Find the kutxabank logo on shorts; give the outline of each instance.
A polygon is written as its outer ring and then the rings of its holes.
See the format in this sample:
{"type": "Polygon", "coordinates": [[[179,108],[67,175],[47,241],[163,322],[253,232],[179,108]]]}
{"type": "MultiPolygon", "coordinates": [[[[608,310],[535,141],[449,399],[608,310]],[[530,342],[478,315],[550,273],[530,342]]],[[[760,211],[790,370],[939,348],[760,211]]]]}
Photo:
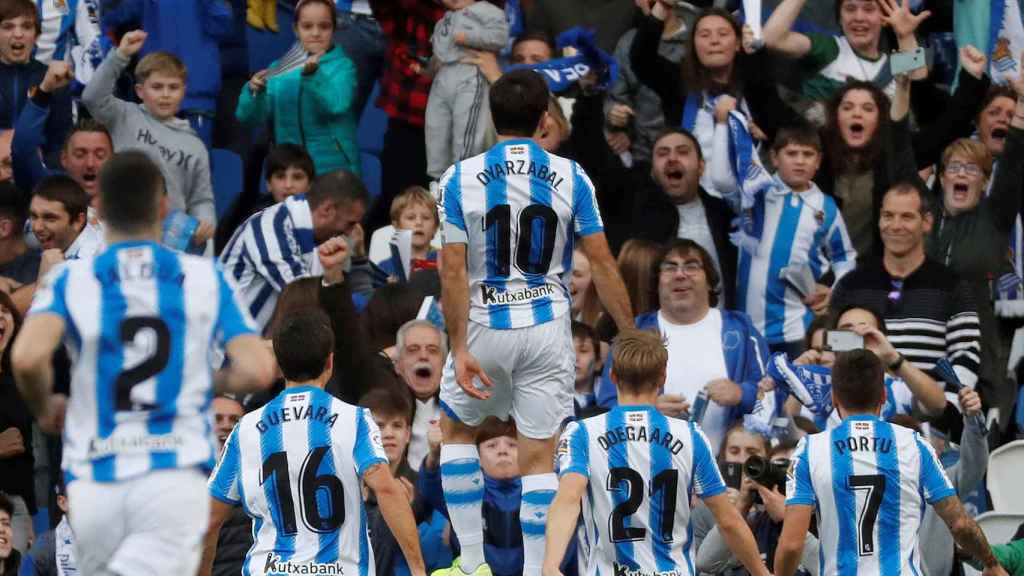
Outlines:
{"type": "Polygon", "coordinates": [[[344,574],[343,566],[340,562],[328,563],[318,563],[312,562],[304,563],[300,563],[284,560],[277,554],[273,552],[268,552],[263,573],[267,576],[290,575],[326,575],[339,576],[344,574]]]}
{"type": "Polygon", "coordinates": [[[656,571],[658,570],[648,571],[637,568],[632,568],[628,566],[614,562],[613,564],[614,572],[614,576],[680,576],[680,572],[678,570],[656,571]]]}
{"type": "Polygon", "coordinates": [[[541,298],[555,295],[556,292],[554,286],[547,284],[541,286],[524,288],[516,291],[505,291],[482,283],[481,288],[482,298],[484,305],[492,305],[513,304],[526,302],[541,298]]]}

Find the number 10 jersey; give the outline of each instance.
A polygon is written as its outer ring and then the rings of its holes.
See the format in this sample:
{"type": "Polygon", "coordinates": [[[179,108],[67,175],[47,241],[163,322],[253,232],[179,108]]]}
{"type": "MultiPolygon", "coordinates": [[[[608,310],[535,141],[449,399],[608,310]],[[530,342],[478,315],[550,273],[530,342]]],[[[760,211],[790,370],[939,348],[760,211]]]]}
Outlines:
{"type": "Polygon", "coordinates": [[[696,576],[693,558],[693,540],[690,519],[690,495],[708,498],[726,491],[706,437],[696,424],[662,415],[652,406],[617,406],[608,413],[568,424],[557,448],[560,475],[576,473],[587,477],[589,482],[582,508],[584,523],[581,548],[590,551],[586,560],[585,576],[606,575],[655,576],[661,575],[696,576]]]}
{"type": "Polygon", "coordinates": [[[374,562],[367,531],[367,519],[362,497],[361,477],[368,468],[378,464],[387,464],[380,433],[368,410],[342,402],[321,389],[312,387],[293,387],[286,389],[265,406],[244,416],[235,427],[227,441],[221,460],[209,481],[210,496],[229,504],[240,505],[253,520],[254,544],[246,556],[242,573],[254,576],[273,574],[327,574],[351,576],[366,576],[374,571],[374,562]]]}
{"type": "Polygon", "coordinates": [[[212,390],[211,349],[225,345],[237,336],[255,333],[252,321],[238,302],[213,260],[176,253],[154,242],[118,242],[94,258],[65,262],[48,275],[35,295],[30,315],[55,314],[64,322],[64,340],[73,364],[70,400],[66,416],[62,467],[70,480],[84,479],[96,482],[112,482],[130,479],[154,470],[199,467],[209,471],[215,463],[216,445],[212,434],[209,407],[212,390]]]}
{"type": "Polygon", "coordinates": [[[569,308],[568,276],[571,272],[574,237],[603,232],[593,186],[586,174],[575,162],[546,152],[532,140],[517,139],[499,143],[485,153],[459,162],[447,170],[439,182],[439,203],[444,243],[466,243],[470,296],[469,319],[491,328],[504,330],[539,325],[565,314],[569,308]]]}

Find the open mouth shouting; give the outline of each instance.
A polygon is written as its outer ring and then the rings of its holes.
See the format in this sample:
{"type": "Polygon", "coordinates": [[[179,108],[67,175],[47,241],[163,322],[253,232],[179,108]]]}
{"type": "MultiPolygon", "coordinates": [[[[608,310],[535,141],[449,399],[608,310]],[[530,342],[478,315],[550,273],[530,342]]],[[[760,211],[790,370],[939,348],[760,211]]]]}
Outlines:
{"type": "Polygon", "coordinates": [[[964,204],[969,200],[970,194],[968,183],[958,182],[953,185],[953,189],[952,198],[955,203],[960,204],[964,204]]]}

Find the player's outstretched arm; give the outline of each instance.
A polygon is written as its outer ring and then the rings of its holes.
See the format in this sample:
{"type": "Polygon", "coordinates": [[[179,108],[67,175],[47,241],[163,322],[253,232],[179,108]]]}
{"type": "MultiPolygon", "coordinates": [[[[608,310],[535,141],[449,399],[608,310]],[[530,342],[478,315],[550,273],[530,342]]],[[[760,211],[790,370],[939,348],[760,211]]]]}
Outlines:
{"type": "Polygon", "coordinates": [[[59,431],[62,415],[52,413],[50,400],[53,382],[52,357],[54,352],[60,344],[65,328],[64,319],[55,314],[42,313],[29,316],[24,323],[11,351],[11,361],[13,373],[22,397],[43,430],[50,433],[59,431]]]}
{"type": "Polygon", "coordinates": [[[628,293],[620,275],[617,263],[611,253],[604,232],[600,232],[581,237],[581,247],[591,263],[593,281],[604,309],[610,314],[620,331],[634,327],[634,318],[628,293]]]}
{"type": "Polygon", "coordinates": [[[426,570],[419,542],[419,536],[414,516],[410,506],[408,494],[392,475],[387,464],[381,463],[371,467],[364,472],[363,478],[369,488],[374,492],[384,519],[399,545],[413,576],[425,576],[426,570]]]}
{"type": "Polygon", "coordinates": [[[775,555],[774,574],[792,576],[798,568],[810,523],[813,507],[807,505],[791,504],[786,506],[783,529],[779,539],[775,555]]]}
{"type": "Polygon", "coordinates": [[[560,567],[569,543],[574,535],[580,511],[580,502],[588,483],[587,478],[581,474],[575,473],[567,473],[560,480],[556,495],[549,509],[546,533],[546,542],[542,574],[546,576],[561,576],[560,567]]]}
{"type": "Polygon", "coordinates": [[[231,362],[230,376],[227,380],[229,392],[244,393],[268,389],[273,382],[274,370],[274,360],[263,339],[253,334],[244,334],[233,338],[227,345],[226,350],[231,362]]]}
{"type": "Polygon", "coordinates": [[[955,542],[964,550],[983,564],[985,568],[984,575],[993,575],[1006,574],[999,564],[993,553],[985,535],[979,526],[967,513],[958,497],[954,496],[947,497],[933,505],[934,510],[946,524],[954,538],[955,542]]]}
{"type": "Polygon", "coordinates": [[[207,530],[203,541],[202,556],[198,572],[198,576],[210,576],[212,572],[213,563],[215,559],[220,529],[229,517],[233,510],[234,506],[215,498],[210,497],[210,516],[207,530]]]}
{"type": "Polygon", "coordinates": [[[754,537],[745,521],[724,492],[704,499],[704,502],[714,515],[718,527],[726,543],[752,576],[771,576],[762,561],[754,537]]]}

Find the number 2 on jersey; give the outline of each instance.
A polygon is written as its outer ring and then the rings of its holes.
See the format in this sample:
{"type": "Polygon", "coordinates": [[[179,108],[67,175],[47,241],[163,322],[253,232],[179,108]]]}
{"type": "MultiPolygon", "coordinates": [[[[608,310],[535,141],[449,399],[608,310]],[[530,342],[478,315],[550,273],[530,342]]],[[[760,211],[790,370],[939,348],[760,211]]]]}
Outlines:
{"type": "Polygon", "coordinates": [[[155,348],[151,354],[135,366],[120,373],[115,382],[115,406],[117,411],[146,410],[154,409],[155,405],[135,403],[131,400],[131,388],[156,376],[165,369],[170,357],[171,339],[170,330],[164,321],[154,316],[138,316],[124,319],[120,324],[119,335],[122,344],[132,344],[139,334],[148,331],[155,335],[155,348]]]}
{"type": "Polygon", "coordinates": [[[885,491],[886,479],[884,475],[878,474],[870,474],[866,475],[849,475],[847,481],[848,487],[855,492],[866,491],[864,505],[858,513],[858,552],[860,556],[868,556],[873,555],[876,549],[874,530],[881,502],[885,491]]]}
{"type": "MultiPolygon", "coordinates": [[[[611,542],[637,541],[646,538],[646,529],[639,527],[626,527],[625,520],[637,511],[641,505],[646,491],[643,478],[639,472],[630,468],[617,467],[611,469],[607,478],[606,489],[611,492],[621,492],[624,488],[627,498],[615,506],[609,519],[609,531],[611,542]]],[[[650,496],[654,497],[657,492],[661,491],[661,524],[660,528],[662,541],[669,544],[673,539],[678,483],[678,471],[674,469],[664,469],[651,480],[650,496]]]]}
{"type": "MultiPolygon", "coordinates": [[[[305,457],[301,467],[299,478],[300,513],[305,526],[314,532],[321,533],[333,532],[345,522],[344,488],[341,479],[332,474],[317,474],[319,467],[330,448],[325,446],[312,449],[305,457]],[[326,497],[328,513],[324,516],[318,503],[318,497],[326,497]]],[[[280,522],[278,528],[282,534],[293,535],[297,533],[297,521],[294,501],[292,497],[288,458],[287,452],[281,451],[270,454],[262,463],[260,486],[273,478],[279,518],[275,519],[280,522]]]]}
{"type": "MultiPolygon", "coordinates": [[[[518,216],[518,231],[515,244],[515,266],[525,274],[547,274],[553,254],[558,222],[558,215],[552,208],[539,204],[532,204],[521,211],[518,216]]],[[[512,236],[512,210],[509,204],[499,204],[488,210],[484,220],[484,229],[487,234],[487,246],[488,254],[489,272],[501,277],[509,277],[511,272],[512,236]]]]}

